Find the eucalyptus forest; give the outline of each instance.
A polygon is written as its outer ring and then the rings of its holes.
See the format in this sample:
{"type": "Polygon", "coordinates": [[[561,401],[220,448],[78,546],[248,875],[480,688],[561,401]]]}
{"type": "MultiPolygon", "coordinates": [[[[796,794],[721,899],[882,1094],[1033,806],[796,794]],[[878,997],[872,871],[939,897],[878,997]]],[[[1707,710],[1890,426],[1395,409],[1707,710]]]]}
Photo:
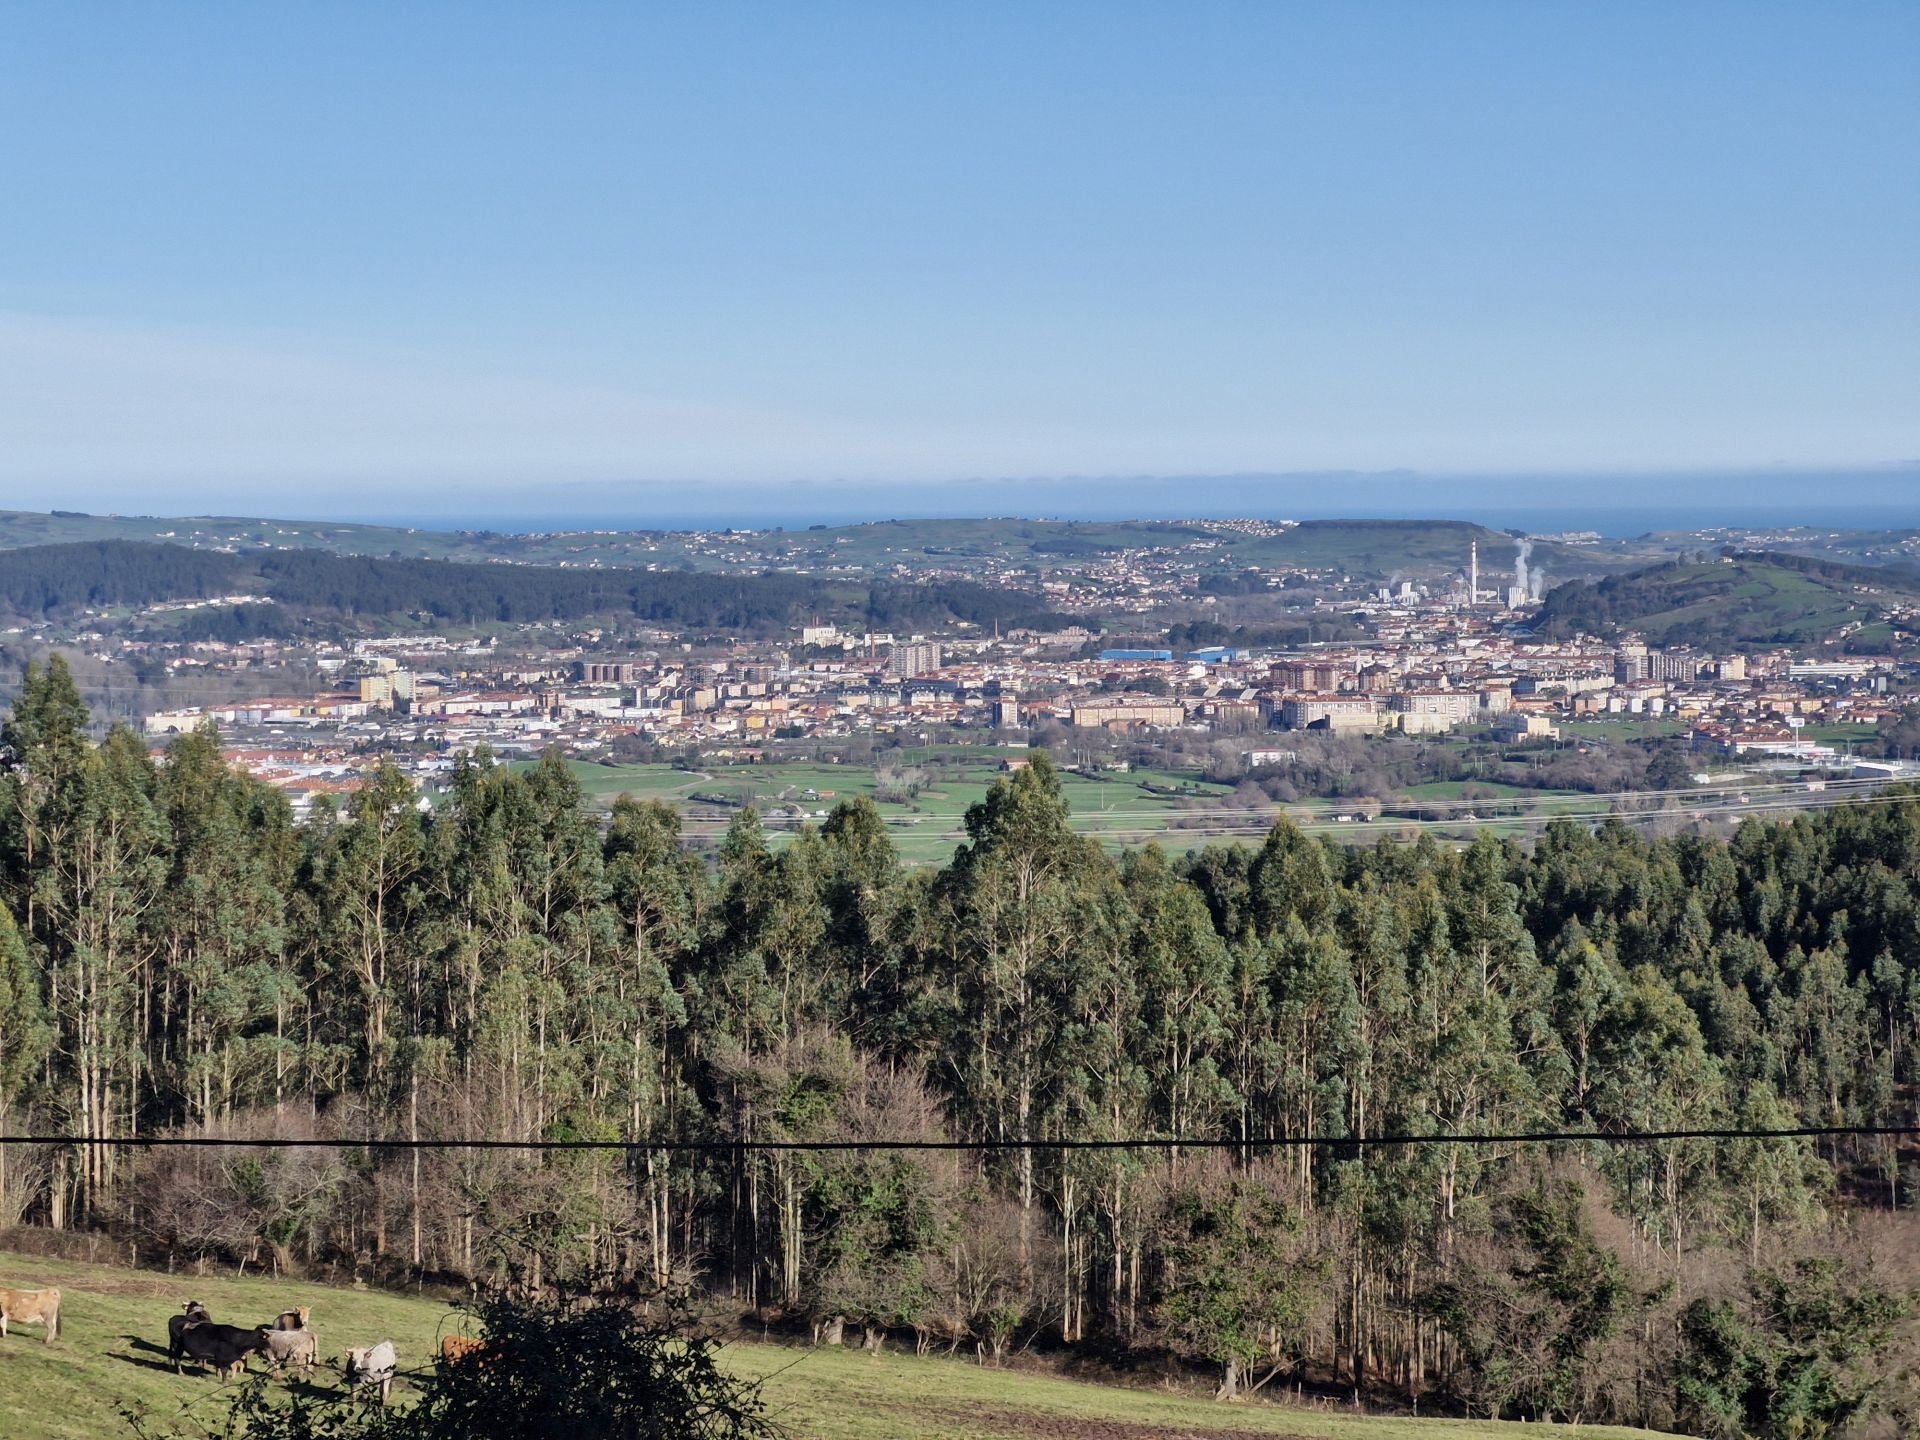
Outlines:
{"type": "Polygon", "coordinates": [[[1349,849],[1278,823],[1261,845],[1113,852],[1075,833],[1043,750],[966,816],[967,840],[945,867],[902,866],[877,811],[857,800],[777,840],[743,809],[711,856],[684,843],[674,810],[625,799],[597,818],[557,756],[520,768],[467,754],[431,808],[393,771],[298,824],[279,793],[227,767],[212,729],[175,737],[159,756],[125,728],[98,738],[62,663],[30,672],[5,729],[0,795],[0,1132],[63,1139],[0,1146],[0,1225],[112,1233],[146,1259],[259,1266],[382,1283],[623,1278],[825,1340],[1080,1357],[1090,1366],[1195,1366],[1227,1395],[1280,1386],[1448,1413],[1617,1421],[1731,1436],[1911,1427],[1919,1253],[1913,1135],[1920,1040],[1920,798],[1901,794],[1709,837],[1557,822],[1532,842],[1407,840],[1349,849]],[[355,1141],[475,1138],[623,1143],[547,1151],[367,1149],[355,1141]],[[321,1148],[143,1149],[100,1142],[170,1136],[341,1141],[321,1148]],[[1856,1133],[1536,1142],[1475,1137],[1812,1129],[1856,1133]],[[767,1142],[926,1141],[931,1148],[762,1149],[767,1142]]]}

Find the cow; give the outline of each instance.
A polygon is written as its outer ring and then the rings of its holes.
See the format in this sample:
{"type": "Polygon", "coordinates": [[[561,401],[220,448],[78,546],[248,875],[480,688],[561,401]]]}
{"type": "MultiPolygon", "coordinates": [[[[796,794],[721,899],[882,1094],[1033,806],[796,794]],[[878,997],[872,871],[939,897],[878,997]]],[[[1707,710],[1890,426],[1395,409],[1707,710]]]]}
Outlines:
{"type": "Polygon", "coordinates": [[[373,1401],[383,1407],[388,1400],[397,1364],[397,1352],[392,1341],[383,1341],[371,1346],[348,1350],[347,1356],[346,1379],[354,1390],[366,1390],[373,1401]]]}
{"type": "Polygon", "coordinates": [[[45,1326],[45,1343],[51,1345],[58,1336],[61,1292],[53,1286],[35,1290],[0,1288],[0,1339],[6,1338],[8,1324],[39,1324],[45,1326]]]}
{"type": "MultiPolygon", "coordinates": [[[[223,1380],[235,1379],[245,1371],[248,1355],[267,1352],[269,1330],[264,1326],[247,1328],[205,1321],[184,1326],[181,1332],[181,1344],[185,1357],[212,1366],[221,1372],[223,1380]]],[[[176,1372],[181,1368],[176,1360],[176,1372]]]]}
{"type": "Polygon", "coordinates": [[[494,1347],[486,1340],[454,1334],[448,1334],[442,1337],[440,1345],[442,1366],[449,1367],[466,1362],[481,1363],[494,1352],[494,1347]]]}
{"type": "Polygon", "coordinates": [[[317,1339],[312,1331],[302,1328],[290,1329],[274,1329],[265,1331],[266,1349],[270,1369],[276,1373],[289,1364],[303,1375],[309,1374],[317,1363],[318,1357],[317,1339]]]}
{"type": "Polygon", "coordinates": [[[276,1331],[296,1331],[308,1329],[310,1314],[310,1307],[303,1306],[280,1313],[272,1323],[271,1328],[276,1331]]]}
{"type": "Polygon", "coordinates": [[[168,1325],[169,1339],[168,1357],[175,1363],[177,1373],[185,1352],[182,1343],[182,1336],[188,1326],[205,1323],[210,1320],[210,1316],[202,1302],[191,1300],[184,1303],[182,1312],[169,1317],[168,1325]]]}

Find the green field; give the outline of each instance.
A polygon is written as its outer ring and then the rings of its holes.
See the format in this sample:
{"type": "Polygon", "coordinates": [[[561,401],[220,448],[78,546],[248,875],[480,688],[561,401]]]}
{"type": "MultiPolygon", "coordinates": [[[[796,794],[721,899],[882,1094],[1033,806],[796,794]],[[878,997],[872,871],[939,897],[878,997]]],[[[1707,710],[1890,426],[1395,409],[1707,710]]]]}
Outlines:
{"type": "Polygon", "coordinates": [[[1460,813],[1473,812],[1481,816],[1548,815],[1586,812],[1605,808],[1606,802],[1584,791],[1542,789],[1489,780],[1434,782],[1408,787],[1398,793],[1408,800],[1426,802],[1436,807],[1442,806],[1460,813]]]}
{"type": "Polygon", "coordinates": [[[438,1327],[452,1314],[445,1305],[400,1296],[273,1279],[177,1275],[0,1253],[0,1286],[56,1285],[63,1291],[60,1339],[45,1347],[39,1327],[12,1331],[0,1345],[0,1433],[12,1440],[78,1440],[132,1433],[120,1416],[123,1408],[139,1404],[157,1420],[169,1420],[191,1407],[193,1416],[223,1414],[219,1383],[211,1377],[175,1376],[166,1357],[168,1319],[188,1298],[203,1301],[217,1321],[239,1324],[264,1323],[284,1309],[309,1304],[323,1357],[337,1360],[347,1347],[394,1339],[404,1368],[424,1362],[436,1351],[438,1327]]]}
{"type": "Polygon", "coordinates": [[[872,1359],[857,1351],[797,1351],[758,1346],[738,1346],[734,1363],[746,1373],[776,1374],[765,1390],[775,1416],[806,1440],[1103,1440],[1368,1440],[1518,1440],[1528,1436],[1570,1440],[1623,1440],[1656,1432],[1618,1428],[1373,1417],[1332,1405],[1254,1402],[1226,1407],[1196,1395],[1076,1382],[1037,1373],[990,1369],[965,1359],[921,1359],[898,1353],[872,1359]]]}
{"type": "Polygon", "coordinates": [[[1689,722],[1676,719],[1628,716],[1573,719],[1562,723],[1561,734],[1563,743],[1601,740],[1618,743],[1679,737],[1689,732],[1689,722]]]}
{"type": "Polygon", "coordinates": [[[1801,730],[1801,738],[1808,741],[1834,745],[1850,751],[1857,751],[1878,740],[1878,729],[1875,725],[1844,724],[1808,725],[1801,730]]]}
{"type": "MultiPolygon", "coordinates": [[[[1245,808],[1229,786],[1202,781],[1192,772],[1138,770],[1097,775],[1061,774],[1073,829],[1118,846],[1156,841],[1178,852],[1226,838],[1257,843],[1283,816],[1308,829],[1362,845],[1411,833],[1412,821],[1389,813],[1374,821],[1337,819],[1356,812],[1357,801],[1325,798],[1245,808]]],[[[659,764],[610,765],[578,760],[568,762],[593,805],[607,807],[621,794],[669,802],[684,815],[685,833],[694,840],[715,843],[743,804],[759,808],[776,845],[801,822],[817,824],[844,798],[876,795],[876,776],[872,768],[824,763],[781,762],[686,771],[659,764]]],[[[1027,753],[950,747],[928,753],[914,768],[925,771],[927,782],[911,799],[877,801],[901,859],[912,864],[943,864],[963,837],[964,814],[1000,776],[999,757],[1027,753]]],[[[1480,828],[1499,834],[1528,835],[1547,817],[1607,814],[1608,802],[1582,792],[1537,789],[1493,781],[1449,781],[1410,786],[1387,803],[1421,802],[1458,813],[1429,822],[1444,835],[1466,836],[1480,828]],[[1468,786],[1482,793],[1469,802],[1460,796],[1468,786]]]]}
{"type": "Polygon", "coordinates": [[[1407,787],[1401,793],[1412,799],[1447,800],[1458,799],[1464,790],[1473,789],[1494,799],[1507,798],[1520,798],[1558,792],[1546,792],[1498,781],[1469,780],[1433,782],[1407,787]]]}
{"type": "MultiPolygon", "coordinates": [[[[695,772],[658,764],[610,765],[575,760],[569,764],[593,803],[607,807],[621,794],[670,802],[684,814],[689,835],[708,839],[724,829],[742,804],[755,804],[776,828],[806,820],[817,823],[841,800],[858,796],[875,797],[878,780],[872,768],[824,763],[783,762],[761,765],[712,766],[695,772]]],[[[1066,773],[1060,778],[1075,829],[1123,843],[1159,838],[1170,844],[1183,843],[1177,822],[1205,820],[1211,807],[1232,794],[1232,787],[1203,781],[1191,773],[1137,770],[1096,776],[1066,773]]],[[[1001,775],[1000,759],[1025,756],[1023,751],[946,750],[912,762],[887,760],[887,768],[920,772],[920,788],[911,798],[877,801],[902,858],[918,864],[945,860],[960,837],[965,814],[1001,775]]]]}
{"type": "MultiPolygon", "coordinates": [[[[1851,594],[1831,584],[1791,571],[1755,565],[1738,567],[1737,580],[1722,594],[1690,601],[1683,590],[1677,597],[1683,602],[1638,622],[1657,643],[1688,635],[1695,627],[1723,622],[1730,612],[1739,616],[1739,635],[1763,637],[1775,632],[1797,639],[1814,639],[1867,618],[1869,611],[1851,594]]],[[[1709,569],[1703,577],[1712,582],[1720,578],[1709,569]]]]}
{"type": "MultiPolygon", "coordinates": [[[[817,1350],[762,1344],[734,1344],[723,1350],[724,1361],[736,1374],[762,1380],[769,1410],[797,1440],[1158,1440],[1257,1440],[1257,1436],[1341,1440],[1547,1440],[1617,1440],[1653,1433],[1623,1429],[1369,1417],[1341,1408],[1257,1401],[1228,1408],[1185,1393],[1080,1383],[1032,1371],[989,1369],[966,1359],[919,1358],[896,1351],[875,1358],[857,1350],[817,1350]]],[[[120,1412],[139,1405],[161,1424],[187,1415],[213,1428],[224,1410],[220,1384],[210,1376],[174,1375],[164,1356],[166,1320],[185,1298],[201,1299],[221,1321],[264,1321],[285,1307],[309,1304],[324,1359],[336,1360],[346,1346],[393,1339],[405,1370],[424,1363],[437,1350],[436,1336],[458,1317],[435,1300],[258,1277],[176,1275],[0,1253],[0,1285],[57,1283],[63,1291],[63,1334],[53,1346],[42,1345],[38,1328],[15,1332],[0,1344],[0,1432],[10,1440],[92,1440],[131,1433],[120,1412]]]]}

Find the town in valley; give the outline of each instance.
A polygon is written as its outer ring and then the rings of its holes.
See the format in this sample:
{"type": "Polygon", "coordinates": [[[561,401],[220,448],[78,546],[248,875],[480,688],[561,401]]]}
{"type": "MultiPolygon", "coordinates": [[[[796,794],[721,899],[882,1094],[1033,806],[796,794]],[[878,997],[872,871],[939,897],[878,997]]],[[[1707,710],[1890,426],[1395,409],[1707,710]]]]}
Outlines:
{"type": "Polygon", "coordinates": [[[1728,822],[1753,809],[1819,804],[1907,775],[1920,591],[1906,576],[1915,537],[1899,532],[1719,531],[1611,540],[1589,532],[1527,537],[1458,522],[1211,520],[1106,524],[1020,521],[910,522],[810,530],[449,535],[273,522],[154,521],[14,515],[1,531],[21,557],[79,527],[107,536],[103,565],[177,549],[237,557],[329,546],[428,574],[481,559],[502,571],[784,577],[852,589],[851,608],[737,625],[656,623],[611,605],[598,613],[517,622],[307,606],[298,616],[270,593],[197,594],[191,583],[141,604],[16,603],[0,644],[21,658],[61,648],[100,715],[137,725],[154,746],[211,721],[230,760],[287,794],[297,814],[344,799],[382,765],[400,770],[431,805],[464,756],[527,762],[552,750],[568,758],[593,804],[627,793],[676,804],[694,841],[715,839],[739,807],[752,803],[776,831],[823,818],[837,797],[872,797],[911,859],[943,859],[969,803],[1041,745],[1070,776],[1078,826],[1117,842],[1261,835],[1277,816],[1362,837],[1427,829],[1463,836],[1486,824],[1519,834],[1555,818],[1620,815],[1656,824],[1728,822]],[[1675,611],[1587,626],[1578,605],[1626,575],[1677,587],[1675,611]],[[946,586],[967,598],[881,627],[870,596],[918,595],[946,586]],[[1751,623],[1755,584],[1792,612],[1751,623]]]}

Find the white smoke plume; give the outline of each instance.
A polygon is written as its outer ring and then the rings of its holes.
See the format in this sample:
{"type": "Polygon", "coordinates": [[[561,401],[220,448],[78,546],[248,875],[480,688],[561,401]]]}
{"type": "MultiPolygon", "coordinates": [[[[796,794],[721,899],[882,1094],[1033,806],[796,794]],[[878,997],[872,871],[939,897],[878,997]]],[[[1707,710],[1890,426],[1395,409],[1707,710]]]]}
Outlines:
{"type": "Polygon", "coordinates": [[[1531,538],[1521,537],[1516,540],[1517,548],[1514,572],[1514,589],[1533,600],[1543,599],[1545,588],[1545,567],[1529,567],[1528,563],[1533,546],[1531,538]]]}

